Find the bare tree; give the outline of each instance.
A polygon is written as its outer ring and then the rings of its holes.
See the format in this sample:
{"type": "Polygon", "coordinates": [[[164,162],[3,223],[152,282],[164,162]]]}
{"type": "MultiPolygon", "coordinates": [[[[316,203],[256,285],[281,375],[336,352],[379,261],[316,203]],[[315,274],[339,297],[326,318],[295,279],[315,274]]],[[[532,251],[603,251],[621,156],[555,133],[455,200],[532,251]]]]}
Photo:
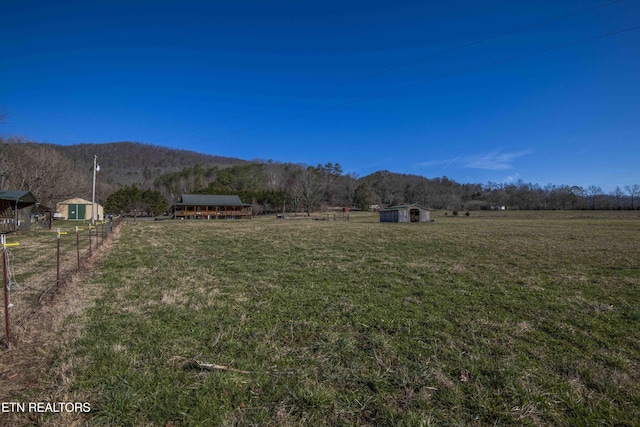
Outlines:
{"type": "Polygon", "coordinates": [[[311,211],[319,206],[319,200],[321,184],[320,179],[316,170],[314,167],[309,167],[303,170],[298,181],[298,186],[302,201],[304,205],[308,216],[309,216],[311,211]]]}
{"type": "Polygon", "coordinates": [[[286,177],[284,167],[283,165],[276,163],[270,160],[263,165],[265,189],[270,190],[279,190],[283,189],[283,185],[286,177]]]}
{"type": "Polygon", "coordinates": [[[339,185],[336,190],[338,193],[338,199],[341,205],[348,206],[348,207],[352,206],[355,194],[356,189],[358,185],[358,177],[356,173],[351,173],[340,176],[338,180],[339,185]]]}
{"type": "Polygon", "coordinates": [[[622,209],[622,202],[624,195],[624,193],[622,189],[618,186],[617,185],[613,192],[610,193],[612,198],[615,200],[615,209],[622,209]]]}
{"type": "Polygon", "coordinates": [[[54,202],[75,195],[88,193],[90,185],[87,173],[83,174],[74,162],[50,145],[29,143],[17,138],[9,144],[6,156],[3,156],[5,171],[4,177],[5,185],[14,189],[31,191],[41,203],[51,207],[54,202]]]}
{"type": "Polygon", "coordinates": [[[603,193],[601,187],[595,185],[592,185],[588,186],[585,192],[586,195],[589,200],[592,211],[596,209],[596,203],[598,199],[602,194],[603,193]]]}
{"type": "MultiPolygon", "coordinates": [[[[8,147],[9,144],[10,143],[0,136],[0,188],[6,188],[6,166],[5,157],[3,154],[4,150],[8,147]]],[[[7,113],[0,109],[0,124],[2,124],[6,121],[7,113]]]]}
{"type": "Polygon", "coordinates": [[[625,190],[629,193],[631,201],[631,210],[635,209],[635,205],[634,204],[635,198],[640,192],[640,185],[636,184],[632,185],[627,185],[625,186],[625,190]]]}

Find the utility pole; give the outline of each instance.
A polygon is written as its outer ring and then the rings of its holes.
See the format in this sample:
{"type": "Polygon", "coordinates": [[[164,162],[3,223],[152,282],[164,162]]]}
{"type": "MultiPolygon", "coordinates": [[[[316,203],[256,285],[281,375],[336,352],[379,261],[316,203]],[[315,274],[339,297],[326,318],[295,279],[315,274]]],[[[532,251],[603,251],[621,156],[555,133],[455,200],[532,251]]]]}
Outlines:
{"type": "Polygon", "coordinates": [[[96,208],[95,197],[96,177],[96,173],[99,169],[99,166],[97,164],[97,155],[94,155],[93,174],[92,198],[92,208],[91,225],[95,224],[95,216],[96,208]]]}

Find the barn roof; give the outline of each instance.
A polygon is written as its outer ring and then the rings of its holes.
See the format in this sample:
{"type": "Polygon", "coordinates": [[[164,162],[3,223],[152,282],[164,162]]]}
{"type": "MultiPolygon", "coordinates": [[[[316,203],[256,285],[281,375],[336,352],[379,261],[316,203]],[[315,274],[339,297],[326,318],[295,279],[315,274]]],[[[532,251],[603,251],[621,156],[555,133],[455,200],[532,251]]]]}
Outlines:
{"type": "Polygon", "coordinates": [[[243,204],[238,195],[214,195],[192,194],[182,194],[181,199],[181,203],[177,203],[177,205],[192,205],[215,206],[252,206],[249,204],[243,204]]]}
{"type": "Polygon", "coordinates": [[[2,204],[9,204],[13,207],[17,206],[18,210],[38,203],[36,198],[30,191],[26,191],[0,190],[0,201],[5,202],[2,204]]]}
{"type": "Polygon", "coordinates": [[[81,198],[75,197],[77,198],[73,198],[62,201],[57,204],[61,205],[76,204],[80,204],[91,205],[92,203],[91,201],[81,198]]]}
{"type": "Polygon", "coordinates": [[[430,210],[427,208],[425,208],[417,204],[405,204],[403,205],[392,206],[380,211],[388,211],[403,210],[414,207],[425,210],[430,210]]]}

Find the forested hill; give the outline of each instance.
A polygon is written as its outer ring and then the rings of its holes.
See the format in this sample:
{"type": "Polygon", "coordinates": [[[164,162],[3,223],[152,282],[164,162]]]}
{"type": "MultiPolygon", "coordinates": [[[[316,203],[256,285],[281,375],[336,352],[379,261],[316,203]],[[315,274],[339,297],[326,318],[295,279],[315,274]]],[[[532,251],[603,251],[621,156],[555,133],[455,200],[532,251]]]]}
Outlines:
{"type": "Polygon", "coordinates": [[[17,137],[0,138],[0,189],[30,190],[43,205],[54,206],[56,202],[73,197],[92,198],[92,168],[95,155],[101,167],[96,184],[96,199],[103,203],[113,193],[125,187],[159,192],[168,202],[180,193],[239,194],[244,202],[256,205],[254,212],[271,212],[284,207],[307,211],[340,206],[367,209],[372,205],[382,206],[415,202],[435,209],[483,209],[507,207],[511,209],[637,209],[640,205],[640,184],[626,185],[606,194],[597,186],[582,187],[563,184],[542,186],[521,181],[506,184],[494,183],[459,183],[444,177],[428,177],[403,174],[383,170],[364,177],[344,172],[339,163],[313,166],[289,163],[249,161],[139,143],[125,142],[63,146],[30,142],[17,137]]]}
{"type": "Polygon", "coordinates": [[[25,190],[31,191],[38,199],[42,205],[53,206],[58,202],[73,197],[81,197],[89,200],[92,196],[92,173],[95,155],[100,166],[96,184],[96,197],[100,200],[105,200],[108,195],[123,187],[132,185],[144,189],[153,188],[156,180],[162,176],[175,173],[198,165],[207,169],[214,168],[219,169],[252,163],[240,159],[208,155],[186,150],[180,150],[146,144],[130,142],[119,142],[99,144],[83,144],[67,146],[33,142],[21,137],[11,137],[5,138],[0,136],[0,189],[25,190]]]}
{"type": "Polygon", "coordinates": [[[58,146],[61,152],[79,165],[86,165],[87,170],[91,169],[95,155],[97,155],[102,181],[113,184],[117,187],[125,185],[136,185],[144,188],[152,185],[155,179],[166,174],[176,172],[195,165],[199,165],[206,168],[215,167],[223,167],[250,163],[241,159],[210,155],[184,150],[133,142],[115,142],[102,144],[82,144],[67,146],[58,146]]]}

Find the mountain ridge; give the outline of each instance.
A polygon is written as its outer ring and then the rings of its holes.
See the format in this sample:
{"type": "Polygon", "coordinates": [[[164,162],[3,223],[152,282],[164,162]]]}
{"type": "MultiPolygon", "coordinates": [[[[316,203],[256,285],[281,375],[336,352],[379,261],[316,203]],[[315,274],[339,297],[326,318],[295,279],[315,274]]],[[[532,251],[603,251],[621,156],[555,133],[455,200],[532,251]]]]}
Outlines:
{"type": "Polygon", "coordinates": [[[135,185],[145,188],[152,186],[154,180],[165,174],[179,171],[187,167],[198,165],[207,168],[215,166],[222,168],[231,166],[252,163],[242,159],[200,153],[195,151],[172,148],[137,142],[121,141],[123,142],[95,143],[86,143],[64,146],[55,146],[62,152],[79,165],[86,165],[91,170],[96,155],[101,174],[107,182],[116,186],[135,185]]]}

